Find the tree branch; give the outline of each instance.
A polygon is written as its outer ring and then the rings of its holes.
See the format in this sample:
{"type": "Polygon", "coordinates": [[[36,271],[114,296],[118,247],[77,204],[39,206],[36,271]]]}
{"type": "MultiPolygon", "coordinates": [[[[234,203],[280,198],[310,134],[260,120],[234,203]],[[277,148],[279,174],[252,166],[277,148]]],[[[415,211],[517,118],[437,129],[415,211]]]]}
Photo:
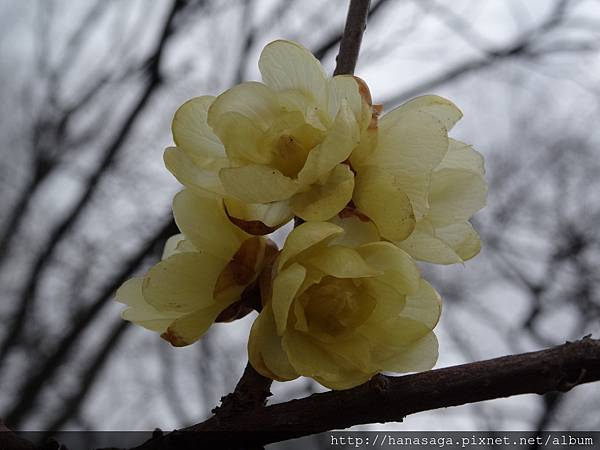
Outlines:
{"type": "Polygon", "coordinates": [[[370,0],[351,0],[349,8],[344,31],[340,44],[340,50],[336,60],[337,64],[333,75],[348,74],[353,75],[357,61],[363,34],[366,28],[367,18],[369,12],[370,0]]]}
{"type": "Polygon", "coordinates": [[[531,393],[543,394],[554,391],[565,392],[578,385],[600,380],[600,340],[587,338],[545,350],[498,358],[398,377],[391,377],[379,375],[363,385],[352,389],[315,394],[305,398],[255,409],[243,414],[233,415],[224,420],[213,417],[204,422],[185,429],[152,439],[134,450],[147,450],[192,449],[213,440],[221,445],[243,442],[247,445],[261,445],[366,423],[401,421],[410,414],[442,408],[531,393]]]}

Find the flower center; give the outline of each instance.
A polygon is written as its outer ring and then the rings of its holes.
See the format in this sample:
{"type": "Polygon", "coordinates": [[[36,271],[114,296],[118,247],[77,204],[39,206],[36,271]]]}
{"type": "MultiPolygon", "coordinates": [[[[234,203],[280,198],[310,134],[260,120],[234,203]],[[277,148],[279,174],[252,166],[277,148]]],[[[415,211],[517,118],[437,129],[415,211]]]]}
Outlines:
{"type": "Polygon", "coordinates": [[[303,168],[310,151],[322,141],[324,137],[323,132],[307,124],[303,123],[292,128],[287,128],[275,134],[271,152],[272,158],[271,164],[287,177],[296,178],[301,169],[303,168]]]}
{"type": "Polygon", "coordinates": [[[367,320],[375,306],[375,299],[367,295],[353,279],[341,279],[330,276],[326,276],[317,284],[310,287],[299,299],[304,305],[304,311],[309,332],[318,335],[322,334],[332,337],[337,337],[357,327],[367,320]]]}

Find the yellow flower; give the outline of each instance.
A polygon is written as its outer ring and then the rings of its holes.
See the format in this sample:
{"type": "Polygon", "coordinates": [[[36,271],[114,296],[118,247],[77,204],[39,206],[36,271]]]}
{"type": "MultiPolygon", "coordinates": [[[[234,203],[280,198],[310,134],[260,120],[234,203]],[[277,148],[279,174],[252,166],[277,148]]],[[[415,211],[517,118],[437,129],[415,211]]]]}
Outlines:
{"type": "Polygon", "coordinates": [[[471,216],[485,205],[487,189],[484,178],[483,159],[480,154],[467,145],[449,138],[447,133],[463,115],[454,104],[440,97],[429,95],[416,98],[402,105],[382,117],[378,124],[365,132],[360,146],[349,159],[356,174],[353,204],[374,223],[381,237],[396,243],[415,258],[436,263],[447,264],[464,261],[476,255],[480,249],[479,237],[468,221],[471,216]]]}
{"type": "Polygon", "coordinates": [[[279,381],[291,380],[301,375],[311,377],[328,388],[344,389],[359,385],[381,371],[404,372],[426,370],[433,366],[437,358],[437,341],[432,331],[439,318],[441,303],[438,293],[420,277],[419,271],[409,255],[390,242],[372,242],[355,247],[343,245],[343,229],[329,222],[306,222],[291,232],[275,264],[271,290],[263,290],[263,309],[252,328],[249,343],[249,358],[254,368],[263,375],[279,381]]]}
{"type": "Polygon", "coordinates": [[[205,96],[190,100],[176,112],[172,129],[176,147],[166,149],[165,160],[167,167],[183,184],[203,195],[212,194],[226,197],[226,205],[229,215],[237,219],[262,222],[266,232],[287,221],[294,215],[313,221],[326,220],[338,213],[351,199],[354,186],[354,174],[346,162],[359,142],[361,133],[371,124],[371,109],[361,94],[362,86],[353,76],[327,77],[319,62],[301,45],[287,41],[274,41],[264,48],[259,61],[263,82],[246,82],[233,87],[216,98],[205,96]]]}
{"type": "Polygon", "coordinates": [[[162,261],[151,268],[144,277],[134,278],[124,283],[117,292],[117,300],[129,306],[122,312],[122,317],[143,327],[157,332],[174,346],[188,345],[200,338],[214,321],[231,305],[239,299],[242,292],[248,285],[256,280],[273,246],[267,239],[248,235],[230,222],[223,209],[221,201],[213,198],[201,198],[185,190],[176,195],[173,204],[173,210],[176,222],[182,233],[169,239],[165,247],[162,261]]]}

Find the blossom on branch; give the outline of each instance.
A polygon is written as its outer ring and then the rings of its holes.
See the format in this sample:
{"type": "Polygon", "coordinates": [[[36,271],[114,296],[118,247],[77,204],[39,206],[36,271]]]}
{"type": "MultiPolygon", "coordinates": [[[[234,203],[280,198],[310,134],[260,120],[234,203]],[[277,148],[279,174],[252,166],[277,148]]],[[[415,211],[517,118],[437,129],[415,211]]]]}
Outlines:
{"type": "Polygon", "coordinates": [[[232,217],[246,221],[259,221],[266,224],[266,231],[286,222],[294,215],[306,220],[326,220],[336,215],[351,200],[354,186],[354,174],[346,161],[359,143],[361,134],[369,126],[372,113],[362,94],[359,82],[352,76],[345,75],[328,78],[320,64],[304,47],[290,41],[275,41],[265,47],[258,62],[264,83],[246,82],[233,87],[217,97],[199,97],[184,104],[174,116],[173,133],[176,146],[167,150],[165,157],[167,168],[185,185],[203,194],[208,192],[225,197],[228,212],[232,217]]]}
{"type": "Polygon", "coordinates": [[[219,200],[196,196],[185,190],[176,195],[173,204],[173,210],[176,222],[182,233],[171,237],[166,244],[162,261],[152,267],[145,276],[131,279],[124,283],[117,292],[117,300],[129,306],[122,312],[122,317],[143,327],[160,333],[163,338],[175,346],[185,346],[199,339],[206,331],[234,302],[238,301],[245,288],[255,281],[275,247],[268,239],[249,235],[231,223],[227,217],[219,200]]]}
{"type": "Polygon", "coordinates": [[[482,156],[469,146],[447,136],[463,113],[447,99],[432,95],[415,98],[380,117],[383,107],[374,104],[367,84],[358,77],[346,75],[327,77],[319,62],[300,44],[278,40],[265,46],[258,62],[263,82],[244,82],[215,97],[201,96],[182,104],[171,123],[175,145],[164,152],[165,165],[186,188],[175,197],[173,211],[181,234],[168,240],[163,259],[143,277],[129,280],[118,290],[117,300],[128,305],[122,317],[157,332],[176,347],[189,344],[201,337],[213,322],[236,320],[255,308],[259,313],[252,327],[248,344],[249,362],[263,376],[282,381],[307,376],[332,389],[346,389],[361,384],[380,372],[408,372],[426,370],[434,366],[438,352],[434,330],[441,311],[441,297],[421,276],[414,259],[446,265],[465,261],[478,254],[481,241],[468,220],[485,205],[487,189],[482,156]],[[296,217],[306,221],[289,234],[281,250],[263,237],[296,217]]]}
{"type": "Polygon", "coordinates": [[[271,289],[263,290],[263,309],[253,325],[249,342],[249,358],[255,369],[264,376],[281,381],[307,376],[332,389],[346,389],[361,384],[381,371],[404,372],[429,370],[437,360],[437,341],[432,331],[438,320],[441,308],[440,296],[421,276],[411,256],[389,242],[373,242],[354,247],[339,245],[336,241],[343,232],[342,228],[328,222],[306,222],[289,234],[283,249],[275,263],[271,289]]]}
{"type": "MultiPolygon", "coordinates": [[[[483,157],[471,147],[448,137],[448,132],[462,116],[461,111],[450,101],[434,95],[425,95],[409,101],[386,114],[368,129],[360,145],[350,157],[351,168],[356,172],[353,205],[357,210],[356,215],[369,219],[376,227],[381,238],[394,242],[417,259],[443,264],[463,262],[479,252],[479,237],[467,220],[486,204],[487,187],[484,178],[483,157]]],[[[351,209],[342,213],[344,217],[352,216],[351,209]]]]}

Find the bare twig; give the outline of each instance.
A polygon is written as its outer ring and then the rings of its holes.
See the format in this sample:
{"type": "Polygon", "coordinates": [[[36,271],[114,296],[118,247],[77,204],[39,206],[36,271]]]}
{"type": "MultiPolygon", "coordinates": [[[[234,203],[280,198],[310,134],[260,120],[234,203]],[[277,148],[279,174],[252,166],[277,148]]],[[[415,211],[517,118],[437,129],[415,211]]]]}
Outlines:
{"type": "Polygon", "coordinates": [[[333,75],[346,74],[353,75],[357,61],[363,34],[365,30],[366,26],[370,3],[370,0],[351,0],[346,21],[344,32],[341,40],[339,53],[336,59],[337,64],[333,75]]]}

